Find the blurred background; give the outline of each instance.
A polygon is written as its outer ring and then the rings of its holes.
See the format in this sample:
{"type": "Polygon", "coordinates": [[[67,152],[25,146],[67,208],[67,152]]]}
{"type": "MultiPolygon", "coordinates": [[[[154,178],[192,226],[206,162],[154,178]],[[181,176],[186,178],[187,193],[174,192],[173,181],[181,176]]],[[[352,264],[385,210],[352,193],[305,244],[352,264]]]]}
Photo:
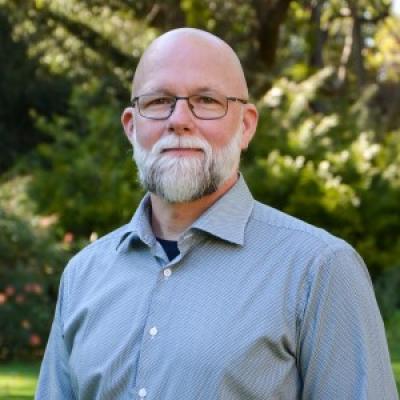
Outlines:
{"type": "Polygon", "coordinates": [[[256,199],[328,230],[350,242],[364,258],[370,271],[386,326],[394,369],[400,382],[400,1],[380,0],[173,0],[156,1],[135,0],[0,0],[0,386],[0,399],[31,399],[40,360],[46,343],[57,295],[59,277],[68,259],[83,246],[129,220],[142,194],[138,184],[130,146],[120,127],[120,113],[129,102],[131,78],[139,57],[150,41],[164,31],[181,26],[193,26],[213,32],[228,42],[239,54],[247,77],[253,102],[257,104],[261,114],[258,132],[249,150],[244,154],[242,170],[256,199]]]}

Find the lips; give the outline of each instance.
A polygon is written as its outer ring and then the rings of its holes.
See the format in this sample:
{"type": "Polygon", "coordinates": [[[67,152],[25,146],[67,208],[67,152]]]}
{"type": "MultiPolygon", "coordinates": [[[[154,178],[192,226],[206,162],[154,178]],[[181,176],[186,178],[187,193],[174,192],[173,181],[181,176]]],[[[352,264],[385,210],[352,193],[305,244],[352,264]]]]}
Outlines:
{"type": "Polygon", "coordinates": [[[181,153],[198,152],[203,152],[203,150],[199,148],[189,148],[177,147],[175,148],[167,148],[162,150],[161,153],[176,152],[181,153]]]}

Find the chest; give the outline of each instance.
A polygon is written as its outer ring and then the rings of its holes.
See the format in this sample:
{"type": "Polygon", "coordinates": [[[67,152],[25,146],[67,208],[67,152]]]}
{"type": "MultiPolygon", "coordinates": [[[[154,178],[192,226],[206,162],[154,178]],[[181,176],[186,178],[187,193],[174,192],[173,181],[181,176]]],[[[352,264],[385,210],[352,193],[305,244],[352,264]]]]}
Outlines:
{"type": "Polygon", "coordinates": [[[125,398],[116,396],[116,390],[133,396],[143,387],[156,398],[176,398],[177,387],[187,391],[184,398],[215,398],[233,381],[244,385],[265,394],[266,387],[273,391],[277,384],[276,373],[283,382],[290,375],[295,381],[296,345],[296,306],[300,282],[287,272],[288,266],[273,258],[260,254],[251,258],[239,248],[222,249],[211,246],[203,246],[196,251],[191,252],[174,265],[162,265],[146,252],[131,258],[122,271],[118,271],[118,262],[81,294],[80,300],[70,314],[65,326],[65,339],[70,352],[70,363],[79,389],[84,393],[94,388],[103,394],[96,398],[125,398]],[[274,376],[274,384],[268,383],[268,376],[274,376]],[[257,374],[263,375],[261,381],[257,374]]]}

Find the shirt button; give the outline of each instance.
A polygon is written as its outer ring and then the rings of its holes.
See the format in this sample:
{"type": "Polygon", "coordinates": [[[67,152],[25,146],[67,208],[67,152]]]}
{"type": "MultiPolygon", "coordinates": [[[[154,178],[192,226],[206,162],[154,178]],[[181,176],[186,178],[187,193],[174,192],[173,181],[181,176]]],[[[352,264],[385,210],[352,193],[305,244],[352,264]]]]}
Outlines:
{"type": "Polygon", "coordinates": [[[157,335],[158,331],[157,327],[153,326],[155,327],[152,327],[149,331],[149,333],[152,337],[153,336],[157,335]]]}
{"type": "Polygon", "coordinates": [[[169,278],[172,274],[172,270],[170,268],[166,268],[166,270],[165,268],[163,272],[164,276],[164,277],[169,278]]]}
{"type": "Polygon", "coordinates": [[[139,397],[142,398],[146,397],[147,393],[147,390],[145,388],[141,388],[138,392],[139,397]]]}

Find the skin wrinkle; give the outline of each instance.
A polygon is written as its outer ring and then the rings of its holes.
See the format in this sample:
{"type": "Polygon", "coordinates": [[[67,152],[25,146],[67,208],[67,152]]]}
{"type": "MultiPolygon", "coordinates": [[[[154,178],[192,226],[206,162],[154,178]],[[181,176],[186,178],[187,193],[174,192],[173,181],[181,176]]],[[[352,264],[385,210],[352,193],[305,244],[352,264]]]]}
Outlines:
{"type": "MultiPolygon", "coordinates": [[[[152,208],[151,223],[155,235],[160,238],[174,240],[178,239],[197,218],[235,184],[238,178],[238,171],[241,151],[246,149],[255,132],[258,118],[258,113],[254,104],[229,101],[226,115],[219,119],[209,120],[198,119],[192,114],[186,101],[178,101],[171,116],[164,120],[153,120],[144,118],[139,114],[136,106],[125,108],[121,119],[126,135],[136,150],[135,161],[140,161],[136,156],[140,153],[151,152],[153,148],[160,140],[173,135],[179,138],[190,137],[205,141],[212,150],[212,158],[219,157],[220,167],[214,162],[209,163],[207,173],[201,166],[193,167],[198,161],[204,160],[204,152],[177,151],[158,155],[154,163],[160,165],[165,162],[168,168],[159,168],[160,173],[151,180],[164,185],[143,185],[149,190],[152,208]],[[204,183],[207,174],[219,178],[210,183],[204,183]],[[217,173],[212,174],[210,168],[214,166],[217,173]],[[169,186],[168,193],[164,184],[169,186]],[[171,180],[171,170],[174,175],[171,180]]],[[[248,98],[248,89],[240,61],[232,49],[224,42],[210,33],[190,28],[181,28],[166,33],[154,41],[145,52],[140,60],[133,79],[133,97],[154,92],[183,96],[197,95],[202,88],[229,97],[248,98]]],[[[142,183],[145,173],[140,176],[142,183]]]]}
{"type": "Polygon", "coordinates": [[[239,129],[233,136],[230,142],[223,148],[219,150],[213,149],[204,139],[181,136],[168,136],[154,145],[151,151],[147,151],[135,139],[134,146],[134,158],[138,167],[141,183],[149,191],[155,193],[171,203],[184,202],[196,200],[213,193],[237,170],[240,158],[240,148],[241,130],[239,129]],[[178,158],[163,154],[163,148],[172,146],[174,148],[199,148],[203,154],[202,159],[198,160],[198,157],[178,158]],[[176,179],[179,175],[180,184],[176,186],[176,179]]]}
{"type": "MultiPolygon", "coordinates": [[[[144,197],[130,222],[87,246],[70,260],[61,280],[55,316],[41,368],[35,399],[92,399],[201,400],[291,400],[295,399],[320,400],[396,400],[397,396],[384,329],[367,270],[362,260],[347,243],[324,231],[255,200],[239,172],[240,152],[247,147],[255,132],[258,114],[255,105],[230,102],[227,114],[215,120],[196,119],[186,101],[179,101],[169,117],[162,120],[148,119],[139,114],[136,107],[126,107],[121,118],[125,133],[146,166],[160,168],[155,177],[168,183],[171,194],[181,193],[191,186],[198,189],[199,181],[213,170],[227,178],[211,193],[194,200],[170,202],[157,186],[144,197]],[[169,248],[160,239],[175,241],[169,248]],[[211,162],[219,157],[220,166],[211,162]]],[[[188,96],[206,86],[224,96],[242,97],[244,88],[240,70],[228,47],[210,34],[191,29],[182,29],[170,33],[157,40],[137,76],[139,89],[168,91],[175,96],[188,96]]]]}

